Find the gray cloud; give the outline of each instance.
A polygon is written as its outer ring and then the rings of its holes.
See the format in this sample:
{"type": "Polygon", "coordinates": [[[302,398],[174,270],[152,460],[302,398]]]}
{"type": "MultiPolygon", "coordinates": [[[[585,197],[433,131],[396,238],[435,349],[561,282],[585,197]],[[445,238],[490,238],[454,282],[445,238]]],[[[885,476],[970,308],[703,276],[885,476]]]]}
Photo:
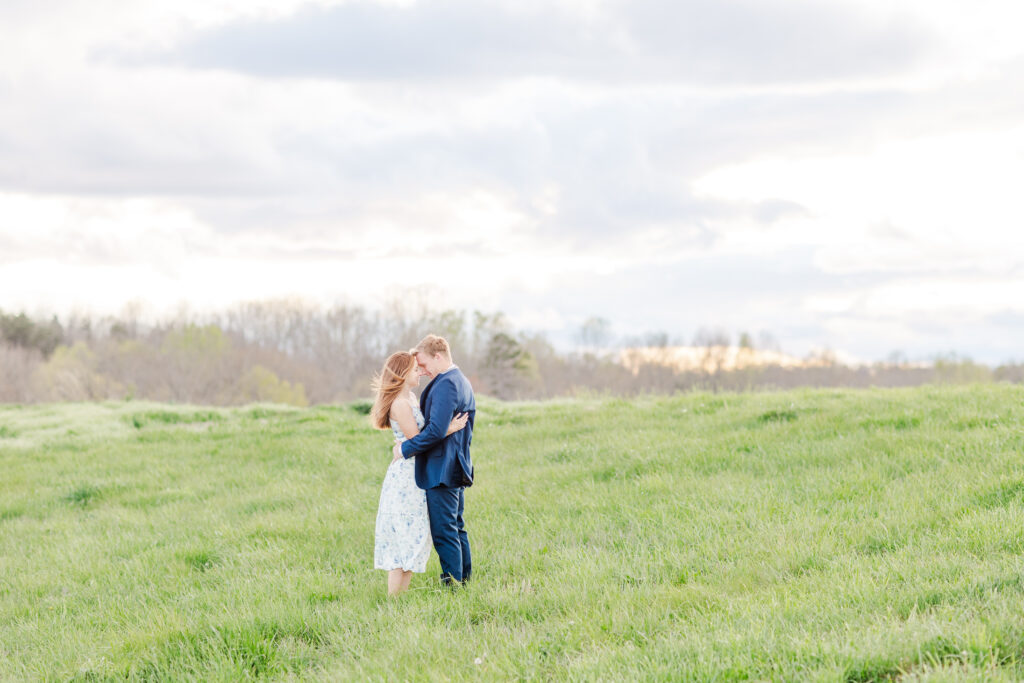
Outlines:
{"type": "MultiPolygon", "coordinates": [[[[0,186],[25,191],[127,196],[172,195],[181,198],[221,232],[249,228],[294,229],[296,224],[345,223],[362,216],[374,202],[394,202],[421,194],[452,192],[468,187],[486,187],[520,199],[520,209],[571,237],[610,236],[649,222],[698,224],[703,220],[753,208],[693,198],[686,187],[690,179],[711,165],[744,158],[756,145],[743,149],[720,142],[731,136],[756,141],[756,131],[736,135],[743,125],[758,126],[757,120],[741,119],[719,134],[713,131],[730,118],[719,105],[699,114],[697,101],[683,123],[687,140],[677,159],[661,152],[680,124],[679,105],[669,98],[650,95],[639,97],[602,97],[598,103],[579,102],[570,97],[541,98],[520,116],[486,124],[463,125],[458,118],[458,97],[450,104],[454,119],[448,126],[414,127],[415,132],[388,131],[387,116],[382,116],[380,133],[371,142],[347,131],[345,122],[288,128],[271,122],[262,130],[240,134],[229,126],[235,113],[220,112],[208,128],[200,119],[162,115],[157,100],[77,117],[54,111],[48,123],[27,131],[14,124],[0,129],[0,145],[15,149],[0,159],[0,186]],[[550,186],[558,187],[558,215],[546,219],[531,206],[532,200],[550,186]],[[137,134],[150,115],[152,128],[147,136],[137,134]]],[[[744,111],[752,103],[737,100],[731,106],[744,111]]]]}
{"type": "MultiPolygon", "coordinates": [[[[717,166],[783,150],[788,154],[846,152],[884,137],[917,135],[970,126],[1006,125],[1024,113],[1024,91],[1007,87],[1008,78],[999,78],[917,92],[885,90],[804,94],[752,93],[713,97],[661,91],[611,89],[590,102],[571,93],[538,96],[517,116],[475,123],[460,118],[460,104],[472,104],[472,95],[457,87],[441,86],[447,123],[413,126],[415,133],[394,129],[394,112],[367,118],[376,133],[370,141],[349,130],[344,115],[335,123],[292,124],[280,119],[246,129],[248,112],[238,104],[212,98],[207,117],[199,104],[182,113],[166,111],[167,102],[152,92],[103,100],[76,86],[56,92],[23,88],[0,90],[0,187],[15,191],[126,195],[171,195],[196,197],[349,196],[360,199],[486,182],[529,194],[550,183],[600,191],[580,201],[580,210],[596,211],[619,195],[656,199],[636,208],[653,211],[684,196],[687,182],[717,166]]],[[[167,98],[197,97],[187,88],[164,93],[167,98]]],[[[411,86],[413,93],[436,88],[422,84],[411,86]]],[[[416,121],[416,110],[408,111],[405,121],[416,121]]]]}
{"type": "Polygon", "coordinates": [[[189,37],[170,53],[129,55],[110,48],[97,56],[138,63],[173,63],[200,68],[218,68],[271,77],[321,77],[355,81],[500,79],[533,76],[554,76],[585,81],[724,83],[798,82],[889,73],[916,63],[934,46],[931,38],[921,27],[881,22],[846,9],[805,2],[771,2],[751,0],[690,0],[684,3],[655,0],[612,0],[586,16],[575,15],[555,4],[518,7],[468,0],[437,0],[402,8],[361,0],[326,9],[308,9],[281,21],[242,21],[189,37]]]}

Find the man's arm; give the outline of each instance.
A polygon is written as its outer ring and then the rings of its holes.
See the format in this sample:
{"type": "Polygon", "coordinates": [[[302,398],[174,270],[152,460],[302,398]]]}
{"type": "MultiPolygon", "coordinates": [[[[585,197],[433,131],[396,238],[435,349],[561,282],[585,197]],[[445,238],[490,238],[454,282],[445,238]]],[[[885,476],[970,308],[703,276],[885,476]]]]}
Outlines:
{"type": "Polygon", "coordinates": [[[432,389],[430,398],[431,406],[424,429],[416,436],[401,443],[401,450],[403,457],[408,458],[430,449],[444,439],[452,418],[455,413],[457,396],[454,385],[451,381],[444,381],[432,389]]]}

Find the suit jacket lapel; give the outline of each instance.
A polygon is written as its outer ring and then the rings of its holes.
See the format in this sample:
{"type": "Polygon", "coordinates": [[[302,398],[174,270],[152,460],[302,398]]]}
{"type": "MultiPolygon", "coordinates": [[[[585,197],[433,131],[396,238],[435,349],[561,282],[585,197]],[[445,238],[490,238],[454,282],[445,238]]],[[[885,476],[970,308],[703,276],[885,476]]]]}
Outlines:
{"type": "Polygon", "coordinates": [[[427,414],[426,407],[427,396],[434,385],[437,378],[433,378],[430,383],[426,386],[421,394],[419,404],[420,402],[420,409],[425,415],[427,414]]]}

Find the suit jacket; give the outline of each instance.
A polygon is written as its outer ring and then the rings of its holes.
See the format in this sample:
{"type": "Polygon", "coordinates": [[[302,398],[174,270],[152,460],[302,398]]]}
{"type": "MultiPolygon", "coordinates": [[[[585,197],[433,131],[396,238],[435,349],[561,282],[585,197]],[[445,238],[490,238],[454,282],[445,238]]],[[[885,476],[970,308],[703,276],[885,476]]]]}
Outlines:
{"type": "Polygon", "coordinates": [[[473,482],[473,465],[469,454],[475,417],[475,399],[470,382],[457,367],[435,377],[422,392],[420,399],[421,410],[426,418],[426,423],[418,435],[403,442],[401,448],[404,457],[418,456],[415,463],[415,478],[417,486],[423,490],[441,486],[450,487],[471,486],[473,482]],[[468,412],[468,422],[463,429],[447,437],[445,435],[453,415],[468,412]]]}

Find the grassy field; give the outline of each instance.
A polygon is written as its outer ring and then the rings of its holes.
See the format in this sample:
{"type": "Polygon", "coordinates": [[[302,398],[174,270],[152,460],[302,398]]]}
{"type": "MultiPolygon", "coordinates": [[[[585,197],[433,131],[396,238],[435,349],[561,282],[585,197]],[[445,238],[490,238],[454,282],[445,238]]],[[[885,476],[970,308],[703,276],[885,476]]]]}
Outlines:
{"type": "Polygon", "coordinates": [[[456,594],[438,588],[436,555],[400,601],[385,598],[384,573],[372,569],[373,533],[379,487],[389,459],[389,436],[371,430],[358,405],[295,409],[267,405],[228,409],[136,403],[0,406],[0,680],[472,679],[673,680],[1021,680],[1024,666],[1024,387],[986,386],[865,391],[808,391],[739,395],[690,394],[667,398],[573,400],[514,404],[481,399],[473,451],[478,483],[467,492],[467,523],[474,551],[474,583],[456,594]]]}

